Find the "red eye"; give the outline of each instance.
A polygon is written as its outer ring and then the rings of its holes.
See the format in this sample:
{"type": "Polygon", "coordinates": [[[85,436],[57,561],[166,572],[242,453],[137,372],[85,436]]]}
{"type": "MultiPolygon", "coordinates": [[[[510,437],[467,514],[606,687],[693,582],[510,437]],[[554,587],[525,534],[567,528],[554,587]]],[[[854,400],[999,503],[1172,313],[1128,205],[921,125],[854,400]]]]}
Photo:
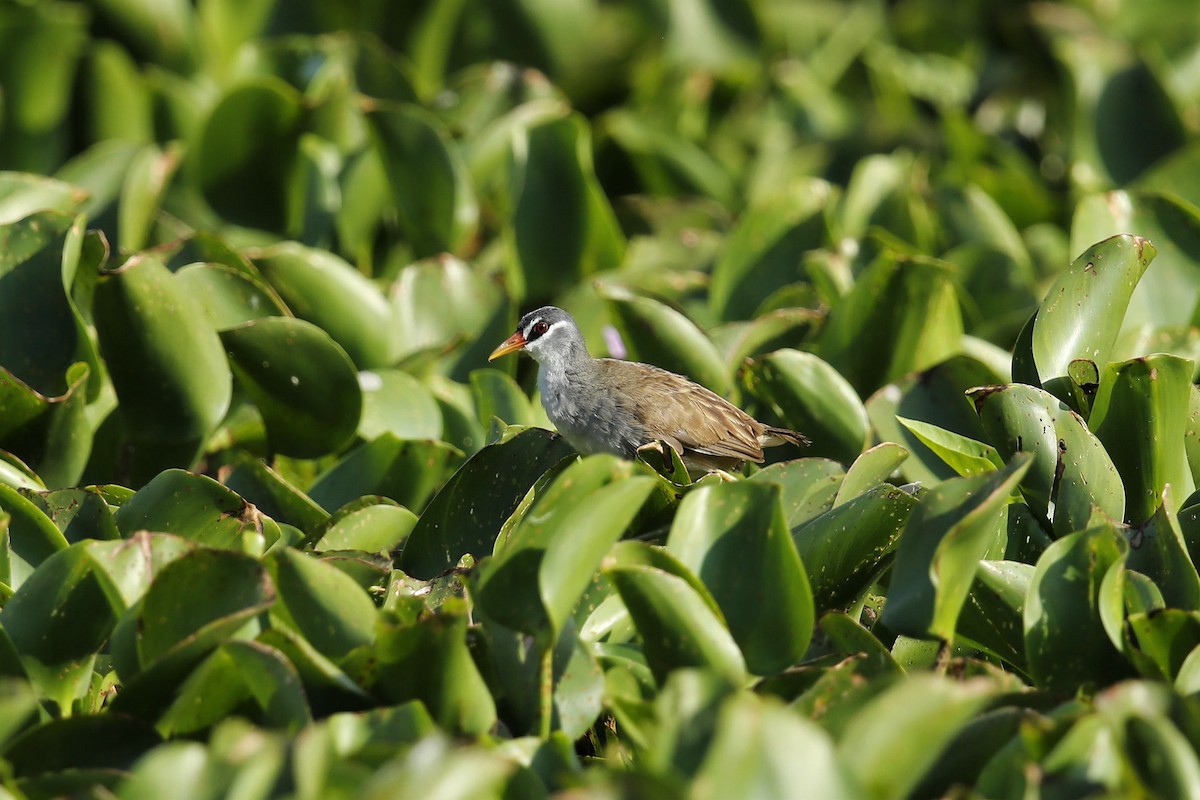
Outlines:
{"type": "Polygon", "coordinates": [[[538,337],[546,333],[550,326],[544,321],[539,321],[532,327],[531,332],[534,337],[538,337]]]}

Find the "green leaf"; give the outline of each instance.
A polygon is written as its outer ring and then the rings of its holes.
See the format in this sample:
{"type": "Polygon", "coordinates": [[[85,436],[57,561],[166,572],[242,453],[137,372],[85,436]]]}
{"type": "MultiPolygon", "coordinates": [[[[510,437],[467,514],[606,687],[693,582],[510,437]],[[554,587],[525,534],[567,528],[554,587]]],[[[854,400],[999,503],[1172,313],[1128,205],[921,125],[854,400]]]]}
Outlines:
{"type": "Polygon", "coordinates": [[[542,121],[514,131],[511,147],[508,208],[510,216],[505,231],[513,266],[509,273],[509,284],[515,296],[537,300],[546,299],[591,274],[619,266],[626,243],[611,207],[593,171],[589,127],[582,115],[572,113],[564,117],[542,121]]]}
{"type": "MultiPolygon", "coordinates": [[[[1194,322],[1195,296],[1200,287],[1200,212],[1193,203],[1185,202],[1176,197],[1155,192],[1134,190],[1110,192],[1082,198],[1076,206],[1071,223],[1070,253],[1082,252],[1091,244],[1122,233],[1133,232],[1152,243],[1155,253],[1152,266],[1146,271],[1147,279],[1139,282],[1129,299],[1122,327],[1126,331],[1143,325],[1158,326],[1194,322]]],[[[1143,355],[1144,351],[1129,355],[1143,355]]]]}
{"type": "Polygon", "coordinates": [[[175,273],[177,282],[181,284],[185,292],[195,297],[211,326],[218,331],[235,327],[241,324],[268,316],[286,316],[290,315],[277,296],[240,270],[223,264],[209,263],[198,263],[186,266],[175,273]]]}
{"type": "Polygon", "coordinates": [[[899,423],[898,417],[920,421],[977,441],[985,441],[987,437],[978,416],[963,394],[971,388],[1000,383],[1004,379],[983,362],[968,356],[957,356],[919,374],[907,376],[875,393],[866,402],[868,416],[879,440],[899,443],[908,449],[911,455],[901,470],[906,479],[929,485],[957,476],[956,472],[909,430],[899,423]]]}
{"type": "Polygon", "coordinates": [[[838,754],[846,768],[852,768],[868,797],[899,800],[907,796],[962,727],[976,715],[996,690],[989,681],[979,680],[959,683],[938,675],[925,674],[913,676],[895,685],[865,705],[851,720],[838,743],[838,754]]]}
{"type": "Polygon", "coordinates": [[[394,704],[419,699],[442,728],[472,736],[482,735],[492,727],[496,719],[495,703],[471,656],[466,639],[468,622],[466,610],[460,603],[447,604],[435,615],[428,616],[407,627],[385,620],[378,630],[375,651],[375,691],[394,704]]]}
{"type": "Polygon", "coordinates": [[[297,731],[312,719],[301,681],[294,666],[278,651],[257,642],[236,640],[224,643],[203,661],[179,686],[177,695],[157,721],[156,728],[166,736],[177,736],[202,731],[234,713],[246,714],[247,700],[257,706],[260,721],[269,726],[297,731]]]}
{"type": "Polygon", "coordinates": [[[438,492],[419,519],[408,539],[399,561],[400,568],[417,578],[428,579],[456,565],[464,554],[472,554],[478,559],[491,552],[501,525],[511,516],[530,489],[543,474],[566,459],[574,457],[574,451],[556,434],[537,428],[522,430],[513,436],[487,446],[470,458],[438,492]]]}
{"type": "Polygon", "coordinates": [[[321,328],[344,349],[359,370],[387,366],[390,362],[389,328],[391,324],[391,310],[383,295],[374,284],[349,264],[330,253],[289,242],[267,248],[255,254],[255,264],[295,315],[321,328]]]}
{"type": "Polygon", "coordinates": [[[1160,591],[1167,607],[1200,612],[1200,577],[1190,557],[1177,516],[1170,505],[1165,504],[1158,507],[1151,518],[1129,533],[1130,547],[1126,567],[1148,577],[1160,591]]]}
{"type": "Polygon", "coordinates": [[[249,620],[270,606],[276,594],[263,568],[254,559],[229,551],[197,549],[182,555],[163,566],[148,589],[138,612],[137,653],[142,669],[183,650],[202,652],[229,637],[249,620]]]}
{"type": "Polygon", "coordinates": [[[204,122],[195,147],[189,149],[188,175],[214,210],[236,224],[282,233],[287,223],[287,183],[297,152],[302,100],[298,92],[278,78],[262,75],[232,87],[216,104],[204,122]]]}
{"type": "Polygon", "coordinates": [[[85,695],[90,685],[94,660],[113,628],[116,618],[101,586],[92,571],[92,565],[85,545],[78,545],[57,553],[44,561],[7,602],[0,614],[0,622],[20,656],[26,673],[40,696],[54,701],[61,716],[71,715],[73,701],[85,695]]]}
{"type": "Polygon", "coordinates": [[[321,653],[337,664],[354,648],[371,644],[374,639],[377,613],[374,602],[348,575],[316,558],[285,547],[277,552],[269,565],[279,598],[270,613],[278,616],[289,626],[298,631],[321,653]]]}
{"type": "Polygon", "coordinates": [[[812,442],[805,454],[829,457],[847,464],[852,463],[863,451],[868,440],[868,418],[863,404],[850,384],[828,364],[815,355],[797,350],[786,349],[776,351],[752,362],[745,376],[749,391],[767,404],[784,424],[805,434],[812,442]]]}
{"type": "Polygon", "coordinates": [[[869,490],[885,484],[888,479],[909,456],[909,450],[893,442],[883,442],[864,451],[850,466],[834,501],[833,507],[839,506],[869,490]]]}
{"type": "Polygon", "coordinates": [[[69,283],[63,269],[64,259],[77,258],[83,230],[72,230],[73,217],[46,211],[0,227],[0,244],[6,252],[0,259],[0,316],[5,320],[8,334],[0,339],[0,364],[23,382],[44,395],[59,395],[66,389],[64,375],[79,353],[78,333],[68,297],[69,283]]]}
{"type": "Polygon", "coordinates": [[[778,484],[782,491],[781,498],[787,524],[793,530],[832,508],[846,474],[843,466],[829,459],[806,458],[794,461],[772,464],[750,476],[748,480],[755,482],[764,481],[778,484]]]}
{"type": "Polygon", "coordinates": [[[860,276],[848,295],[832,309],[818,342],[818,354],[840,373],[861,396],[866,396],[883,385],[913,371],[927,369],[960,351],[963,323],[950,268],[946,263],[922,257],[907,259],[891,252],[879,258],[860,276]]]}
{"type": "Polygon", "coordinates": [[[457,147],[443,126],[435,117],[419,107],[405,104],[380,103],[371,110],[367,117],[373,137],[373,145],[383,165],[402,227],[416,256],[425,257],[443,252],[458,253],[473,234],[478,223],[479,209],[466,169],[457,147]]]}
{"type": "Polygon", "coordinates": [[[1191,398],[1192,361],[1165,354],[1154,355],[1109,365],[1103,370],[1089,425],[1112,459],[1125,486],[1126,499],[1125,520],[1136,525],[1147,521],[1164,501],[1164,489],[1169,484],[1172,488],[1171,499],[1173,512],[1195,488],[1188,464],[1184,440],[1191,398]]]}
{"type": "Polygon", "coordinates": [[[650,298],[638,296],[618,285],[605,283],[600,286],[598,293],[605,301],[626,347],[630,359],[652,364],[686,376],[720,394],[728,394],[732,385],[730,373],[715,346],[701,330],[681,312],[650,298]]]}
{"type": "Polygon", "coordinates": [[[629,611],[640,634],[646,659],[660,687],[671,671],[683,667],[707,667],[737,688],[745,682],[745,664],[736,643],[727,629],[699,595],[681,578],[658,569],[644,566],[628,566],[614,569],[607,573],[629,611]]]}
{"type": "Polygon", "coordinates": [[[388,497],[409,508],[420,509],[444,481],[448,465],[459,457],[458,451],[444,442],[428,441],[402,441],[388,432],[351,451],[318,477],[308,494],[318,505],[331,512],[364,495],[380,495],[388,497]]]}
{"type": "Polygon", "coordinates": [[[923,497],[910,517],[900,540],[884,613],[885,624],[899,633],[916,637],[934,636],[944,641],[952,641],[959,615],[974,581],[979,562],[995,544],[1005,504],[1034,459],[1030,455],[1017,455],[1003,468],[995,472],[940,484],[923,497]]]}
{"type": "Polygon", "coordinates": [[[418,520],[417,516],[402,506],[384,501],[380,498],[362,498],[366,504],[339,510],[338,514],[330,519],[326,528],[314,546],[316,551],[345,550],[357,550],[372,553],[390,553],[398,549],[416,525],[418,520]]]}
{"type": "MultiPolygon", "coordinates": [[[[95,322],[101,347],[119,402],[118,409],[125,424],[126,435],[136,444],[152,448],[158,445],[177,446],[188,463],[205,438],[214,431],[230,405],[232,381],[221,343],[194,297],[187,294],[161,262],[149,256],[135,256],[118,268],[103,272],[95,291],[95,322]]],[[[142,469],[154,472],[153,457],[142,469]]],[[[157,466],[180,466],[177,462],[157,466]]]]}
{"type": "Polygon", "coordinates": [[[1086,528],[1096,508],[1115,519],[1123,518],[1125,510],[1125,488],[1108,453],[1079,416],[1064,405],[1059,399],[1040,389],[1020,384],[979,388],[968,393],[989,438],[1003,458],[1010,458],[1017,452],[1032,452],[1034,460],[1021,483],[1022,494],[1039,515],[1046,514],[1053,522],[1054,531],[1060,535],[1086,528]]]}
{"type": "Polygon", "coordinates": [[[183,147],[177,143],[161,150],[153,144],[143,149],[129,166],[121,191],[118,213],[119,246],[124,252],[134,252],[143,249],[149,244],[165,193],[182,159],[183,147]]]}
{"type": "Polygon", "coordinates": [[[224,480],[225,485],[257,508],[262,513],[281,523],[294,526],[310,536],[314,536],[329,519],[329,514],[306,495],[258,458],[240,462],[224,480]]]}
{"type": "Polygon", "coordinates": [[[1095,244],[1073,261],[1069,269],[1061,273],[1050,287],[1033,323],[1033,355],[1041,382],[1051,393],[1065,400],[1068,366],[1073,360],[1084,359],[1099,365],[1106,365],[1135,287],[1156,253],[1154,246],[1144,239],[1130,235],[1120,235],[1095,244]]]}
{"type": "Polygon", "coordinates": [[[793,188],[747,210],[725,240],[719,257],[714,267],[709,299],[710,307],[719,320],[752,319],[765,299],[773,293],[803,277],[802,266],[804,254],[825,244],[827,234],[823,211],[831,195],[830,185],[824,181],[810,178],[801,181],[793,188]]]}
{"type": "Polygon", "coordinates": [[[860,797],[855,776],[858,770],[839,762],[833,741],[827,732],[808,720],[768,698],[760,698],[752,694],[741,694],[722,705],[715,726],[715,735],[694,781],[694,797],[715,800],[721,798],[750,797],[761,791],[785,793],[801,789],[808,796],[836,800],[860,797]]]}
{"type": "Polygon", "coordinates": [[[592,456],[570,465],[545,488],[508,534],[498,542],[492,563],[481,576],[476,598],[482,612],[506,626],[530,634],[537,634],[548,628],[552,640],[556,639],[609,549],[622,536],[657,484],[647,477],[631,477],[632,465],[613,456],[592,456]]]}
{"type": "Polygon", "coordinates": [[[745,659],[748,671],[761,675],[778,673],[801,659],[812,638],[814,614],[808,579],[786,525],[780,500],[781,490],[775,485],[741,482],[702,487],[684,497],[672,524],[666,547],[711,590],[745,659]]]}
{"type": "Polygon", "coordinates": [[[253,399],[263,417],[272,447],[282,454],[303,458],[323,455],[340,450],[353,439],[361,415],[362,397],[354,365],[344,351],[324,332],[310,323],[285,317],[266,317],[221,332],[220,337],[239,381],[253,399]]]}
{"type": "Polygon", "coordinates": [[[956,637],[960,641],[964,639],[1004,660],[1017,669],[1025,670],[1024,615],[1025,602],[1035,569],[1033,565],[1010,561],[997,561],[981,560],[978,566],[974,583],[958,618],[956,637]]]}
{"type": "Polygon", "coordinates": [[[414,356],[426,351],[457,351],[452,355],[443,355],[438,368],[457,380],[466,380],[469,372],[480,367],[496,344],[511,333],[515,322],[503,293],[495,283],[465,263],[448,255],[407,265],[400,271],[389,292],[393,318],[391,329],[391,353],[393,360],[414,356]]]}
{"type": "Polygon", "coordinates": [[[15,489],[0,483],[0,510],[7,513],[6,541],[0,542],[0,582],[13,589],[18,589],[37,567],[56,552],[67,548],[68,544],[63,535],[50,519],[33,503],[15,489]]]}
{"type": "Polygon", "coordinates": [[[1084,681],[1105,685],[1128,675],[1130,670],[1112,644],[1102,621],[1103,609],[1098,610],[1101,584],[1110,568],[1124,561],[1129,545],[1111,527],[1103,526],[1065,536],[1052,544],[1039,559],[1026,601],[1024,616],[1026,658],[1030,674],[1038,687],[1057,692],[1073,692],[1084,681]]]}
{"type": "Polygon", "coordinates": [[[897,421],[914,435],[923,444],[936,454],[961,476],[966,477],[993,472],[1004,464],[1002,460],[993,446],[920,421],[897,416],[897,421]]]}
{"type": "Polygon", "coordinates": [[[359,382],[363,397],[363,406],[358,432],[361,438],[371,440],[386,432],[402,439],[441,439],[443,431],[442,413],[434,396],[427,386],[407,373],[391,368],[359,373],[359,382]]]}
{"type": "Polygon", "coordinates": [[[874,576],[893,550],[917,501],[910,493],[888,485],[881,485],[858,496],[844,504],[801,524],[792,535],[810,581],[817,609],[844,608],[869,586],[874,576]]]}
{"type": "Polygon", "coordinates": [[[262,517],[258,510],[228,488],[207,477],[180,470],[167,470],[155,477],[117,510],[115,523],[126,537],[138,531],[171,533],[205,546],[224,549],[244,549],[249,553],[261,552],[264,546],[263,540],[262,517]]]}
{"type": "Polygon", "coordinates": [[[533,426],[535,422],[531,403],[514,379],[496,369],[481,369],[470,372],[470,383],[479,421],[485,427],[489,426],[494,417],[507,425],[533,426]]]}

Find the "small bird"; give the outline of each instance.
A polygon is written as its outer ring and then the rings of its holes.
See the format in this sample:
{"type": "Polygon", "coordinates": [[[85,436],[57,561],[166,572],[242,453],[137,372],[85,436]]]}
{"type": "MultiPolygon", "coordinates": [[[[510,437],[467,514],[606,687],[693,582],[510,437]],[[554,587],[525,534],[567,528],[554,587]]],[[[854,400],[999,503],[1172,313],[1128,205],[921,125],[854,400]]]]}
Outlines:
{"type": "Polygon", "coordinates": [[[682,376],[650,365],[607,358],[592,358],[574,318],[560,308],[545,305],[521,318],[515,333],[490,353],[489,361],[516,351],[525,351],[539,363],[538,383],[545,412],[569,444],[582,454],[607,452],[632,460],[640,448],[662,441],[675,450],[690,471],[721,471],[738,468],[744,461],[763,462],[763,448],[788,443],[804,446],[808,441],[801,433],[761,423],[710,390],[682,376]]]}

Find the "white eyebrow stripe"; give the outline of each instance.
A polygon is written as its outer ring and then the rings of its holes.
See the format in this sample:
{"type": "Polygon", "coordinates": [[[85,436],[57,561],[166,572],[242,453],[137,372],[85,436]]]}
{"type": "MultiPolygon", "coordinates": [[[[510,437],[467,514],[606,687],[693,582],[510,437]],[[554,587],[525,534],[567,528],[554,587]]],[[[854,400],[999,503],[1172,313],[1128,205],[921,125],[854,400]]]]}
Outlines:
{"type": "MultiPolygon", "coordinates": [[[[566,320],[559,320],[550,325],[545,332],[536,338],[544,338],[548,336],[557,328],[564,327],[568,324],[566,320]]],[[[540,322],[545,321],[539,317],[527,328],[532,334],[532,329],[540,322]]]]}

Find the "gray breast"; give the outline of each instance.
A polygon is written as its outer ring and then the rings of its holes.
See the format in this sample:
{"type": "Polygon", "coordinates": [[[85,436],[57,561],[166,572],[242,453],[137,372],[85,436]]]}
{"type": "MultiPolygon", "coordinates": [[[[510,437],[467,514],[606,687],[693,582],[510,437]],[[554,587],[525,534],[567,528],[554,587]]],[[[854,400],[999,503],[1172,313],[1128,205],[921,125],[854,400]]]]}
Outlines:
{"type": "Polygon", "coordinates": [[[606,452],[632,459],[638,446],[645,443],[645,432],[629,411],[616,401],[611,392],[599,387],[585,376],[546,371],[539,371],[539,387],[543,406],[549,419],[572,447],[584,454],[606,452]]]}

